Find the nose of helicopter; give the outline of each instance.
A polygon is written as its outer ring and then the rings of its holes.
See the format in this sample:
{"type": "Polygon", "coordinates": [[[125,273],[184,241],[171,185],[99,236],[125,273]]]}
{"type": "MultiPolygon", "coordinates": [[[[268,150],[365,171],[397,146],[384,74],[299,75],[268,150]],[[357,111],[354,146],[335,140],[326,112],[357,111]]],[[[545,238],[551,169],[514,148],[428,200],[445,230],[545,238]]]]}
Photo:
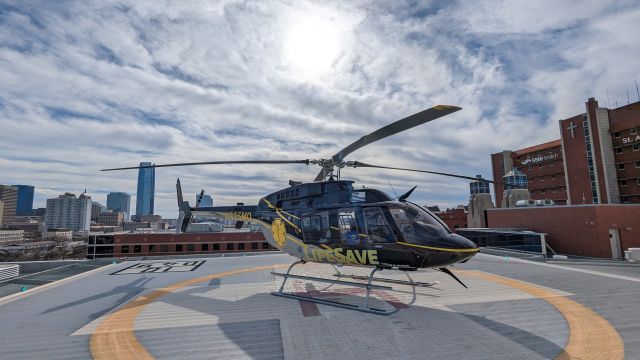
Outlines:
{"type": "Polygon", "coordinates": [[[435,266],[433,267],[445,266],[466,261],[478,253],[479,249],[473,242],[457,234],[447,234],[438,239],[439,247],[443,248],[445,251],[434,253],[429,255],[431,260],[435,266]]]}

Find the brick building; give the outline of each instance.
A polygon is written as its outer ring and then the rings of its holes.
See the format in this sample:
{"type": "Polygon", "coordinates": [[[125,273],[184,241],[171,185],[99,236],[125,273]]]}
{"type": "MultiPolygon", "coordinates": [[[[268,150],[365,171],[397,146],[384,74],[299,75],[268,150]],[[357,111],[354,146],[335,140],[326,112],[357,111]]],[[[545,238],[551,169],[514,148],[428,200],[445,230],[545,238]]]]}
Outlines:
{"type": "Polygon", "coordinates": [[[562,254],[608,258],[621,258],[624,251],[633,247],[640,247],[640,205],[630,204],[624,204],[594,205],[583,205],[500,209],[487,209],[487,216],[488,226],[492,228],[522,228],[546,234],[546,241],[554,250],[562,254]]]}
{"type": "Polygon", "coordinates": [[[449,209],[433,213],[440,218],[451,230],[455,232],[459,228],[468,228],[467,221],[467,211],[461,206],[457,207],[459,208],[449,209]]]}
{"type": "Polygon", "coordinates": [[[261,232],[245,232],[191,233],[132,233],[90,234],[86,257],[91,258],[109,257],[181,255],[252,251],[264,251],[277,250],[268,243],[261,232]]]}
{"type": "MultiPolygon", "coordinates": [[[[494,179],[501,179],[503,175],[515,167],[527,175],[529,183],[528,187],[532,198],[536,200],[551,199],[557,204],[601,204],[640,203],[640,101],[614,109],[601,108],[593,97],[586,102],[584,113],[559,121],[561,139],[514,151],[507,150],[491,155],[494,179]]],[[[496,204],[501,207],[503,189],[502,184],[495,184],[496,204]]]]}

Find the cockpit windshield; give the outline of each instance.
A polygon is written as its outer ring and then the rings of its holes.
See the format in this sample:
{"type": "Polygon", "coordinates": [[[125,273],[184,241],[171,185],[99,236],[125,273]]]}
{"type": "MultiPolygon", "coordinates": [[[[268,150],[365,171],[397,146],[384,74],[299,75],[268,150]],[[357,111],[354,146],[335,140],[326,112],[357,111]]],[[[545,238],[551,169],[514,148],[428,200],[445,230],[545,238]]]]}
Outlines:
{"type": "Polygon", "coordinates": [[[409,243],[420,244],[430,240],[439,238],[450,233],[446,227],[432,215],[416,206],[412,204],[405,203],[388,208],[398,228],[402,233],[405,239],[409,243]]]}

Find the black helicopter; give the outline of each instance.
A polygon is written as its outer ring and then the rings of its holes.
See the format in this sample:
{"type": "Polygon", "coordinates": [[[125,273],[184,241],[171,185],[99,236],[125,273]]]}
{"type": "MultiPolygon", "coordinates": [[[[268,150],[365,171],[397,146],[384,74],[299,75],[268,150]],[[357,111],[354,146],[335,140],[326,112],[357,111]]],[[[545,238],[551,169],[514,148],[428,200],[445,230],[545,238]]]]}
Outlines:
{"type": "Polygon", "coordinates": [[[194,214],[214,216],[237,222],[237,228],[245,222],[258,224],[269,243],[299,259],[291,265],[285,274],[273,273],[285,277],[277,295],[381,314],[390,313],[385,310],[370,308],[368,303],[370,289],[391,289],[383,286],[371,285],[372,280],[417,286],[430,286],[434,283],[409,282],[372,277],[375,272],[384,269],[412,271],[422,268],[432,268],[444,272],[466,287],[447,267],[456,263],[465,262],[480,251],[469,239],[452,233],[445,223],[427,209],[408,200],[415,187],[396,199],[377,189],[355,189],[352,181],[340,179],[340,171],[343,167],[388,169],[426,173],[477,181],[494,182],[483,178],[421,170],[382,166],[344,160],[347,155],[371,143],[460,110],[457,106],[438,105],[390,124],[359,139],[328,159],[219,161],[180,163],[108,169],[102,171],[201,165],[228,164],[315,164],[323,167],[312,183],[290,181],[288,187],[261,198],[257,205],[247,206],[240,204],[233,206],[200,207],[198,202],[194,208],[183,200],[179,178],[176,185],[179,209],[179,232],[185,232],[194,214]],[[282,292],[287,278],[330,282],[367,288],[364,307],[282,292]],[[368,277],[347,276],[352,278],[369,280],[366,284],[290,274],[295,264],[313,262],[374,268],[368,277]]]}

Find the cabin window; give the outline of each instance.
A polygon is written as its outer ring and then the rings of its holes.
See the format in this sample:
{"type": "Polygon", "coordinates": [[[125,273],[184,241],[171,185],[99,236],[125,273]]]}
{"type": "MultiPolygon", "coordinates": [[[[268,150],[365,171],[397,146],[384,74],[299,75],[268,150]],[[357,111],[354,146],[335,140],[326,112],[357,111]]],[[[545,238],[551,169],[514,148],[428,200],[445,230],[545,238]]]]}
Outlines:
{"type": "Polygon", "coordinates": [[[360,245],[360,233],[356,221],[355,211],[352,209],[342,209],[337,212],[337,226],[339,234],[340,239],[344,245],[360,245]]]}
{"type": "Polygon", "coordinates": [[[311,243],[318,244],[323,236],[323,218],[319,215],[312,215],[308,216],[303,216],[302,220],[304,239],[304,243],[311,243]]]}
{"type": "Polygon", "coordinates": [[[368,237],[370,242],[375,243],[382,243],[395,242],[396,240],[391,227],[387,221],[381,208],[364,208],[364,219],[368,237]]]}

